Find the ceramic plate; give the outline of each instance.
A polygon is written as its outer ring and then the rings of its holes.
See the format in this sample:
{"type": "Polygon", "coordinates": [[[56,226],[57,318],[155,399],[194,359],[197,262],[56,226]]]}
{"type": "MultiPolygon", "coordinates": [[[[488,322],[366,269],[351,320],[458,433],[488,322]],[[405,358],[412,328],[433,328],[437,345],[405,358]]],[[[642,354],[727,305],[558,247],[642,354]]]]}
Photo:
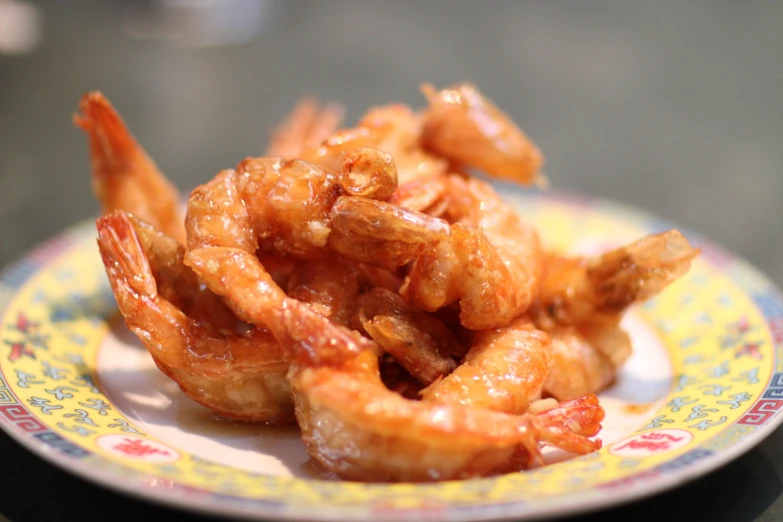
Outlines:
{"type": "MultiPolygon", "coordinates": [[[[704,251],[687,275],[664,291],[659,297],[630,311],[624,321],[636,349],[613,387],[599,395],[607,415],[601,435],[605,447],[594,454],[563,461],[563,454],[549,452],[550,467],[479,480],[456,481],[429,485],[373,485],[325,480],[312,471],[297,431],[217,421],[206,410],[183,396],[175,384],[164,377],[118,315],[97,249],[92,221],[74,228],[37,249],[3,274],[0,289],[2,316],[0,352],[0,426],[29,449],[64,468],[104,486],[187,509],[197,509],[225,516],[271,519],[340,520],[469,520],[520,519],[582,512],[648,495],[683,483],[734,459],[767,436],[783,419],[783,302],[773,285],[749,265],[684,229],[686,236],[704,251]]],[[[599,252],[673,225],[616,204],[553,193],[543,195],[504,190],[505,196],[538,225],[549,247],[584,253],[599,252]]]]}

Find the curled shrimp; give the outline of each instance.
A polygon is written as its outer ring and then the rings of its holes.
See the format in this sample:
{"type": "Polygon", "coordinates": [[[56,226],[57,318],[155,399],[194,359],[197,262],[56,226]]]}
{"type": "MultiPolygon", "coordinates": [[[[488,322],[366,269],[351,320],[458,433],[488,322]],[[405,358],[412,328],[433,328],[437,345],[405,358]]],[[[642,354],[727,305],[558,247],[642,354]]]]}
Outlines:
{"type": "Polygon", "coordinates": [[[201,282],[193,271],[184,264],[185,248],[174,239],[129,213],[117,210],[110,213],[123,221],[130,223],[133,228],[143,252],[146,257],[159,294],[167,301],[194,320],[210,324],[218,330],[235,330],[239,325],[238,319],[224,303],[220,297],[213,293],[201,282]]]}
{"type": "Polygon", "coordinates": [[[544,442],[574,453],[588,453],[600,447],[601,442],[587,439],[599,432],[604,413],[594,397],[586,397],[537,414],[516,416],[455,404],[445,405],[408,400],[387,389],[381,379],[378,364],[380,350],[375,343],[318,315],[309,306],[289,298],[278,301],[275,295],[258,295],[267,283],[257,280],[258,260],[245,252],[241,261],[230,249],[205,247],[189,253],[194,268],[205,281],[210,279],[235,308],[245,310],[254,324],[267,324],[285,350],[291,365],[288,375],[294,394],[296,416],[311,458],[326,471],[345,479],[427,481],[474,477],[543,463],[538,444],[544,442]],[[218,272],[209,271],[210,263],[220,268],[218,272]]]}
{"type": "Polygon", "coordinates": [[[393,292],[379,288],[375,288],[360,296],[358,304],[358,313],[361,326],[384,350],[394,356],[397,362],[421,382],[428,384],[450,373],[457,367],[450,355],[462,355],[466,351],[448,328],[435,318],[414,308],[393,292]]]}
{"type": "Polygon", "coordinates": [[[337,174],[317,165],[300,160],[282,160],[278,158],[252,158],[241,163],[236,170],[224,170],[207,183],[195,189],[188,200],[187,225],[189,250],[205,246],[218,246],[241,249],[254,254],[260,246],[262,251],[288,255],[301,259],[323,259],[336,252],[351,260],[391,270],[411,262],[426,245],[448,231],[448,225],[441,220],[366,197],[345,196],[340,186],[337,174]]]}
{"type": "Polygon", "coordinates": [[[542,183],[543,177],[540,172],[544,159],[538,147],[498,108],[471,84],[463,83],[446,88],[438,92],[431,84],[425,84],[420,88],[430,104],[424,112],[421,142],[424,149],[455,162],[475,167],[493,177],[525,184],[542,183]]]}
{"type": "Polygon", "coordinates": [[[692,261],[699,253],[678,230],[670,230],[661,233],[649,235],[630,244],[592,258],[558,256],[550,257],[545,263],[538,300],[531,311],[537,325],[553,335],[554,362],[545,388],[546,392],[559,399],[570,398],[586,393],[595,393],[614,381],[616,374],[632,353],[631,340],[619,325],[623,314],[632,304],[642,302],[658,294],[688,271],[692,261]]]}
{"type": "Polygon", "coordinates": [[[547,334],[535,329],[529,321],[520,321],[507,327],[481,331],[476,334],[470,349],[461,364],[449,375],[422,390],[422,400],[440,403],[455,403],[512,414],[520,414],[526,412],[531,402],[540,398],[543,386],[552,365],[551,340],[547,334]]]}
{"type": "Polygon", "coordinates": [[[543,387],[544,392],[558,400],[567,400],[603,390],[615,380],[618,369],[631,354],[631,345],[629,337],[618,325],[612,326],[607,325],[597,330],[582,332],[574,327],[562,326],[555,327],[548,332],[552,341],[552,364],[543,387]]]}
{"type": "Polygon", "coordinates": [[[282,423],[292,421],[293,406],[286,374],[288,368],[280,346],[269,332],[260,328],[253,328],[242,334],[218,332],[212,325],[192,320],[159,293],[156,282],[138,237],[129,219],[121,212],[100,217],[97,222],[99,250],[119,308],[128,327],[146,346],[159,369],[179,384],[184,394],[222,417],[253,422],[282,423]]]}
{"type": "Polygon", "coordinates": [[[446,173],[449,167],[448,161],[425,151],[418,145],[421,131],[421,118],[408,107],[401,104],[390,104],[369,109],[355,127],[338,131],[327,138],[318,146],[304,149],[298,158],[335,171],[339,169],[343,156],[358,148],[375,148],[391,155],[396,165],[400,185],[415,180],[446,173]]]}
{"type": "Polygon", "coordinates": [[[464,327],[475,330],[506,326],[528,309],[535,299],[542,268],[540,241],[535,229],[519,217],[509,205],[502,201],[489,185],[476,179],[465,180],[458,176],[451,176],[449,181],[453,202],[450,206],[455,222],[450,228],[451,234],[426,247],[413,264],[404,292],[412,304],[426,311],[435,311],[459,300],[461,310],[460,321],[464,327]]]}
{"type": "Polygon", "coordinates": [[[642,302],[658,294],[669,285],[687,273],[694,258],[700,253],[699,249],[692,247],[685,236],[677,230],[670,230],[656,234],[652,234],[619,248],[592,258],[558,256],[550,257],[546,262],[540,285],[537,308],[542,324],[553,321],[560,324],[579,325],[598,320],[610,321],[618,318],[632,304],[642,302]]]}
{"type": "Polygon", "coordinates": [[[537,414],[512,415],[456,404],[442,404],[409,400],[386,388],[380,378],[377,353],[369,346],[322,318],[295,302],[286,302],[278,312],[279,339],[289,352],[292,365],[289,375],[295,399],[297,419],[310,456],[320,468],[343,479],[373,481],[403,481],[420,482],[478,477],[544,464],[538,444],[547,443],[573,453],[584,454],[599,449],[602,443],[586,438],[599,432],[604,413],[594,396],[569,402],[537,414]]]}
{"type": "Polygon", "coordinates": [[[180,195],[175,186],[164,176],[155,163],[131,134],[122,118],[101,92],[96,91],[85,94],[79,102],[79,113],[73,115],[73,123],[88,135],[92,169],[92,188],[102,206],[102,212],[107,213],[117,210],[131,212],[142,220],[154,226],[183,244],[185,240],[180,195]]]}

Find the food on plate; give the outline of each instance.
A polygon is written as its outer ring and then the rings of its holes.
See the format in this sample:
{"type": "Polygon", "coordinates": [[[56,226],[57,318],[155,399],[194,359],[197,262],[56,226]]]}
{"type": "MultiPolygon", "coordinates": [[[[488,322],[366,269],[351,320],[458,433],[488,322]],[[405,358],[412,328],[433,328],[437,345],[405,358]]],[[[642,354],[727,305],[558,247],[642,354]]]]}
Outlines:
{"type": "Polygon", "coordinates": [[[183,217],[181,213],[179,192],[173,184],[164,176],[155,163],[130,133],[124,121],[101,92],[90,92],[81,97],[78,108],[80,112],[73,115],[73,122],[87,134],[92,165],[92,188],[105,213],[115,210],[126,210],[184,244],[185,236],[183,217]]]}
{"type": "Polygon", "coordinates": [[[423,148],[452,161],[474,167],[493,177],[527,184],[544,182],[541,170],[544,159],[537,146],[501,111],[478,91],[474,85],[465,83],[438,91],[431,84],[426,84],[421,88],[429,103],[429,107],[424,111],[421,138],[423,148]]]}
{"type": "Polygon", "coordinates": [[[578,454],[589,453],[600,447],[600,441],[588,439],[599,431],[604,412],[593,395],[562,403],[544,411],[511,415],[481,407],[452,402],[410,400],[386,388],[380,377],[377,354],[372,343],[348,330],[336,326],[301,303],[294,301],[280,308],[276,319],[284,332],[280,339],[286,345],[292,365],[289,375],[295,399],[297,419],[309,454],[322,469],[342,479],[372,481],[425,481],[463,479],[523,469],[544,464],[539,445],[545,443],[578,454]]]}
{"type": "Polygon", "coordinates": [[[415,305],[424,310],[432,312],[454,303],[459,302],[461,324],[472,331],[505,326],[525,312],[534,301],[541,274],[541,247],[537,231],[517,214],[510,205],[504,202],[489,184],[480,180],[453,175],[448,178],[446,219],[449,223],[449,233],[441,235],[436,242],[428,244],[413,263],[406,285],[401,291],[415,305]]]}
{"type": "Polygon", "coordinates": [[[574,398],[609,384],[632,353],[631,341],[619,325],[624,313],[630,305],[642,302],[660,293],[664,288],[684,275],[689,269],[691,262],[699,253],[678,230],[670,230],[657,234],[653,234],[595,257],[589,258],[553,255],[546,262],[537,300],[531,311],[538,327],[550,333],[553,339],[556,357],[544,390],[559,400],[574,398]]]}
{"type": "Polygon", "coordinates": [[[399,103],[370,108],[354,127],[340,128],[343,114],[340,106],[304,98],[275,130],[265,156],[247,158],[207,180],[188,195],[186,216],[179,215],[178,193],[141,148],[101,93],[84,95],[75,122],[89,134],[95,192],[103,207],[97,222],[98,247],[121,313],[162,372],[178,383],[183,393],[222,418],[269,424],[298,423],[309,457],[325,472],[345,480],[425,482],[486,476],[544,465],[542,450],[547,445],[578,455],[597,451],[604,412],[595,395],[612,383],[633,349],[619,322],[630,305],[652,298],[685,274],[698,253],[676,229],[651,236],[591,259],[544,251],[545,232],[529,222],[472,171],[527,185],[544,183],[541,152],[515,124],[471,84],[460,84],[438,91],[428,84],[421,88],[429,104],[419,112],[399,103]]]}
{"type": "Polygon", "coordinates": [[[540,398],[543,383],[547,378],[552,364],[551,340],[547,334],[534,328],[525,318],[505,327],[484,330],[475,334],[471,347],[459,366],[451,373],[422,391],[422,398],[426,401],[463,404],[513,414],[520,414],[527,411],[530,403],[540,398]]]}
{"type": "Polygon", "coordinates": [[[127,214],[118,211],[101,217],[97,224],[99,249],[119,308],[129,329],[142,340],[159,369],[177,383],[185,394],[221,416],[239,420],[269,422],[283,422],[293,419],[293,404],[286,374],[288,367],[280,345],[266,328],[254,327],[242,333],[223,332],[208,322],[191,319],[160,294],[148,260],[127,214]]]}

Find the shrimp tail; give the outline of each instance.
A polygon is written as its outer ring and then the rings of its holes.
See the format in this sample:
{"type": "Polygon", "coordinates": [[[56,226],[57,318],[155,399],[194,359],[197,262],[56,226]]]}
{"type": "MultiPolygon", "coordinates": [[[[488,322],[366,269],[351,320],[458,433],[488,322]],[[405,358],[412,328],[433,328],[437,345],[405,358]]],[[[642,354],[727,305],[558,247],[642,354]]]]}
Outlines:
{"type": "Polygon", "coordinates": [[[127,326],[145,345],[157,367],[166,375],[177,383],[184,394],[222,417],[255,422],[274,423],[289,422],[293,417],[293,407],[286,375],[288,367],[282,357],[282,350],[269,333],[261,329],[252,329],[240,334],[218,332],[212,325],[191,320],[159,292],[152,268],[130,217],[125,212],[115,212],[97,219],[99,250],[119,308],[127,326]]]}
{"type": "Polygon", "coordinates": [[[533,416],[531,422],[537,434],[538,440],[572,453],[579,454],[585,454],[602,448],[602,442],[599,438],[592,440],[588,438],[597,435],[602,428],[601,423],[605,417],[605,411],[599,404],[598,398],[594,395],[587,395],[580,398],[562,402],[557,407],[533,416]]]}
{"type": "Polygon", "coordinates": [[[628,245],[614,250],[587,261],[587,277],[591,282],[597,298],[596,306],[599,311],[608,312],[621,312],[634,302],[641,302],[658,294],[667,286],[683,276],[690,269],[691,261],[700,253],[700,249],[693,247],[679,230],[670,230],[657,234],[649,235],[628,245]]]}
{"type": "Polygon", "coordinates": [[[343,120],[345,111],[344,107],[340,104],[332,102],[320,107],[318,100],[310,96],[306,96],[300,100],[286,117],[273,130],[265,156],[297,157],[305,148],[318,146],[333,133],[337,130],[343,120]]]}
{"type": "Polygon", "coordinates": [[[96,222],[99,250],[112,287],[118,300],[118,306],[123,313],[139,298],[154,299],[157,295],[157,286],[148,260],[132,224],[127,215],[121,212],[116,212],[99,217],[96,222]]]}
{"type": "Polygon", "coordinates": [[[141,145],[136,141],[121,117],[106,97],[99,90],[83,95],[78,106],[79,112],[73,115],[72,120],[75,125],[83,130],[88,136],[92,170],[92,189],[102,206],[103,214],[116,210],[123,210],[133,213],[143,220],[155,226],[184,244],[185,239],[184,218],[181,212],[179,191],[163,174],[141,145]]]}
{"type": "Polygon", "coordinates": [[[602,447],[602,440],[588,438],[597,434],[602,428],[601,423],[605,417],[605,411],[599,404],[596,395],[587,395],[580,398],[562,402],[554,408],[538,413],[532,413],[525,416],[523,421],[521,442],[511,459],[519,469],[528,469],[547,465],[540,450],[540,444],[544,443],[573,454],[582,455],[598,450],[602,447]]]}
{"type": "Polygon", "coordinates": [[[124,165],[131,162],[138,146],[119,114],[101,92],[96,91],[85,94],[81,99],[79,105],[80,113],[75,113],[72,117],[73,123],[87,133],[90,140],[92,159],[102,167],[98,174],[115,172],[124,165]]]}

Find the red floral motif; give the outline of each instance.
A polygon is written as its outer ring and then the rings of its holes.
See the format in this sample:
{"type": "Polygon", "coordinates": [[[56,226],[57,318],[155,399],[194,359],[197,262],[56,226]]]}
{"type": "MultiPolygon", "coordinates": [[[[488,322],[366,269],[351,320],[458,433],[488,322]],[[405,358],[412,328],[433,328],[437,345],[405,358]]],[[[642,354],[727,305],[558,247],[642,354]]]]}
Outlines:
{"type": "Polygon", "coordinates": [[[170,452],[156,448],[138,439],[125,438],[119,443],[112,446],[113,449],[132,457],[142,457],[155,454],[170,455],[170,452]]]}

